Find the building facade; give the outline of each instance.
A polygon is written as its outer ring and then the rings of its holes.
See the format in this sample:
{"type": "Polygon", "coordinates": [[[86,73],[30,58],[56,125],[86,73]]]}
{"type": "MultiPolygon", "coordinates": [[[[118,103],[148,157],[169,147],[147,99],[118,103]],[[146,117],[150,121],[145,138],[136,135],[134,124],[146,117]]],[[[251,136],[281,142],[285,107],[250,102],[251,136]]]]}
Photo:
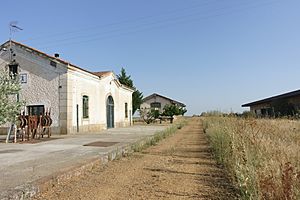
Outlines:
{"type": "Polygon", "coordinates": [[[154,94],[148,96],[144,98],[140,107],[141,109],[146,108],[152,108],[158,110],[160,111],[158,112],[163,112],[163,110],[164,106],[172,104],[184,108],[182,107],[186,107],[186,105],[182,103],[164,96],[163,96],[159,94],[154,93],[154,94]]]}
{"type": "Polygon", "coordinates": [[[248,103],[242,105],[242,107],[250,107],[250,111],[254,114],[259,117],[263,117],[285,115],[295,115],[300,109],[300,90],[290,92],[274,96],[260,100],[248,103]]]}
{"type": "Polygon", "coordinates": [[[93,132],[108,128],[119,127],[131,125],[132,119],[132,89],[120,84],[114,73],[109,71],[101,72],[91,72],[63,60],[59,58],[59,55],[51,56],[23,44],[12,41],[11,44],[7,42],[0,46],[0,65],[1,69],[6,68],[11,60],[15,60],[18,65],[18,73],[22,88],[19,95],[19,100],[24,101],[25,105],[22,110],[27,114],[33,115],[51,110],[52,126],[52,132],[62,134],[81,132],[93,132]],[[9,50],[11,46],[12,55],[9,50]]]}

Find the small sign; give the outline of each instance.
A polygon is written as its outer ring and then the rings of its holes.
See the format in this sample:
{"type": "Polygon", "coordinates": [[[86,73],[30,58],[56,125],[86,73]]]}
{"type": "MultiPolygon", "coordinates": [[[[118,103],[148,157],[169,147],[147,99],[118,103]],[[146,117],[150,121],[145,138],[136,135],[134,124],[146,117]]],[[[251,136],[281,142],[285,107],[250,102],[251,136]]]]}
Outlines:
{"type": "Polygon", "coordinates": [[[20,83],[22,84],[26,84],[27,82],[27,74],[20,74],[20,83]]]}

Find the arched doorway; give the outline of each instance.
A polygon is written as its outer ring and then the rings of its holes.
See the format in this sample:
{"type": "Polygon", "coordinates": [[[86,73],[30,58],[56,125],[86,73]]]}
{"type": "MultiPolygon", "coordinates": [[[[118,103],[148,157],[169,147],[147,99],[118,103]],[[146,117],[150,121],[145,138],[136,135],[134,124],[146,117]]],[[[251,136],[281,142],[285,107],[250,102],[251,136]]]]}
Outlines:
{"type": "Polygon", "coordinates": [[[107,99],[106,107],[107,113],[107,128],[114,128],[114,101],[112,97],[113,96],[109,96],[107,99]]]}

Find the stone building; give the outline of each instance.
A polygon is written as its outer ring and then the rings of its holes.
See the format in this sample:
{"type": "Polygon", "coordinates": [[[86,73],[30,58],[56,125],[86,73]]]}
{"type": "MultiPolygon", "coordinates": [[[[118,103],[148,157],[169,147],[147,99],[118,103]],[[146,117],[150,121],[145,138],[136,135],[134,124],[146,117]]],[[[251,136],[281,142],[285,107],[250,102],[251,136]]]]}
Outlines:
{"type": "MultiPolygon", "coordinates": [[[[132,89],[120,84],[114,73],[110,71],[98,72],[91,72],[61,59],[58,54],[52,56],[18,42],[12,41],[11,45],[12,49],[12,59],[16,61],[19,65],[17,70],[20,80],[22,88],[19,95],[20,100],[24,100],[26,104],[23,109],[26,113],[32,115],[51,110],[51,118],[53,119],[52,132],[63,134],[82,132],[90,132],[97,131],[108,128],[128,126],[132,123],[132,89]]],[[[10,42],[8,41],[0,46],[0,68],[5,68],[10,60],[10,42]]]]}
{"type": "Polygon", "coordinates": [[[278,103],[280,107],[284,106],[287,107],[282,109],[287,110],[289,109],[293,111],[295,111],[300,110],[300,90],[295,90],[297,91],[294,91],[278,95],[267,98],[252,102],[248,103],[242,105],[242,107],[250,107],[250,111],[256,115],[261,117],[268,116],[272,116],[276,115],[276,107],[278,107],[278,103]]]}
{"type": "Polygon", "coordinates": [[[186,105],[182,103],[164,96],[163,96],[159,94],[154,93],[154,94],[148,96],[144,98],[140,107],[141,109],[146,108],[153,108],[162,112],[165,105],[168,105],[173,104],[183,108],[184,107],[186,107],[186,105]]]}

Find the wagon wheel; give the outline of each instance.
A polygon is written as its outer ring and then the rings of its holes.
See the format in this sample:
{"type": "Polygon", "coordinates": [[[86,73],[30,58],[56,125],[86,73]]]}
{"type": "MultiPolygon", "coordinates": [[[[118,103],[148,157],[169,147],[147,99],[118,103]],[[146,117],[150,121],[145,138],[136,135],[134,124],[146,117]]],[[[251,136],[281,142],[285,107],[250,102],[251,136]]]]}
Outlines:
{"type": "Polygon", "coordinates": [[[42,138],[46,133],[47,135],[47,131],[48,121],[47,113],[46,111],[46,115],[43,116],[43,124],[44,122],[43,127],[43,133],[42,138]]]}
{"type": "MultiPolygon", "coordinates": [[[[51,131],[50,131],[50,128],[53,122],[52,118],[50,117],[50,115],[48,116],[49,117],[49,124],[48,124],[48,137],[50,137],[51,136],[51,131]]],[[[50,113],[49,113],[50,114],[50,113]]]]}
{"type": "Polygon", "coordinates": [[[37,136],[38,138],[36,139],[40,139],[41,135],[42,135],[43,138],[43,125],[42,127],[41,123],[39,123],[36,130],[36,134],[39,136],[37,136]]]}
{"type": "Polygon", "coordinates": [[[44,115],[42,118],[42,124],[43,128],[45,126],[47,126],[48,121],[46,116],[44,115]]]}
{"type": "Polygon", "coordinates": [[[49,115],[47,116],[48,120],[48,124],[46,125],[51,126],[52,122],[52,120],[50,116],[49,115]]]}
{"type": "Polygon", "coordinates": [[[30,133],[29,134],[31,133],[32,138],[34,139],[37,133],[38,123],[38,117],[36,116],[29,116],[28,123],[29,121],[29,129],[30,133]]]}
{"type": "Polygon", "coordinates": [[[26,116],[23,115],[24,125],[23,130],[24,128],[24,138],[27,134],[27,138],[29,139],[29,133],[30,135],[29,126],[29,119],[28,121],[29,116],[28,115],[26,116]]]}
{"type": "Polygon", "coordinates": [[[23,116],[19,115],[16,122],[17,128],[18,128],[22,127],[23,123],[22,117],[23,116]]]}

